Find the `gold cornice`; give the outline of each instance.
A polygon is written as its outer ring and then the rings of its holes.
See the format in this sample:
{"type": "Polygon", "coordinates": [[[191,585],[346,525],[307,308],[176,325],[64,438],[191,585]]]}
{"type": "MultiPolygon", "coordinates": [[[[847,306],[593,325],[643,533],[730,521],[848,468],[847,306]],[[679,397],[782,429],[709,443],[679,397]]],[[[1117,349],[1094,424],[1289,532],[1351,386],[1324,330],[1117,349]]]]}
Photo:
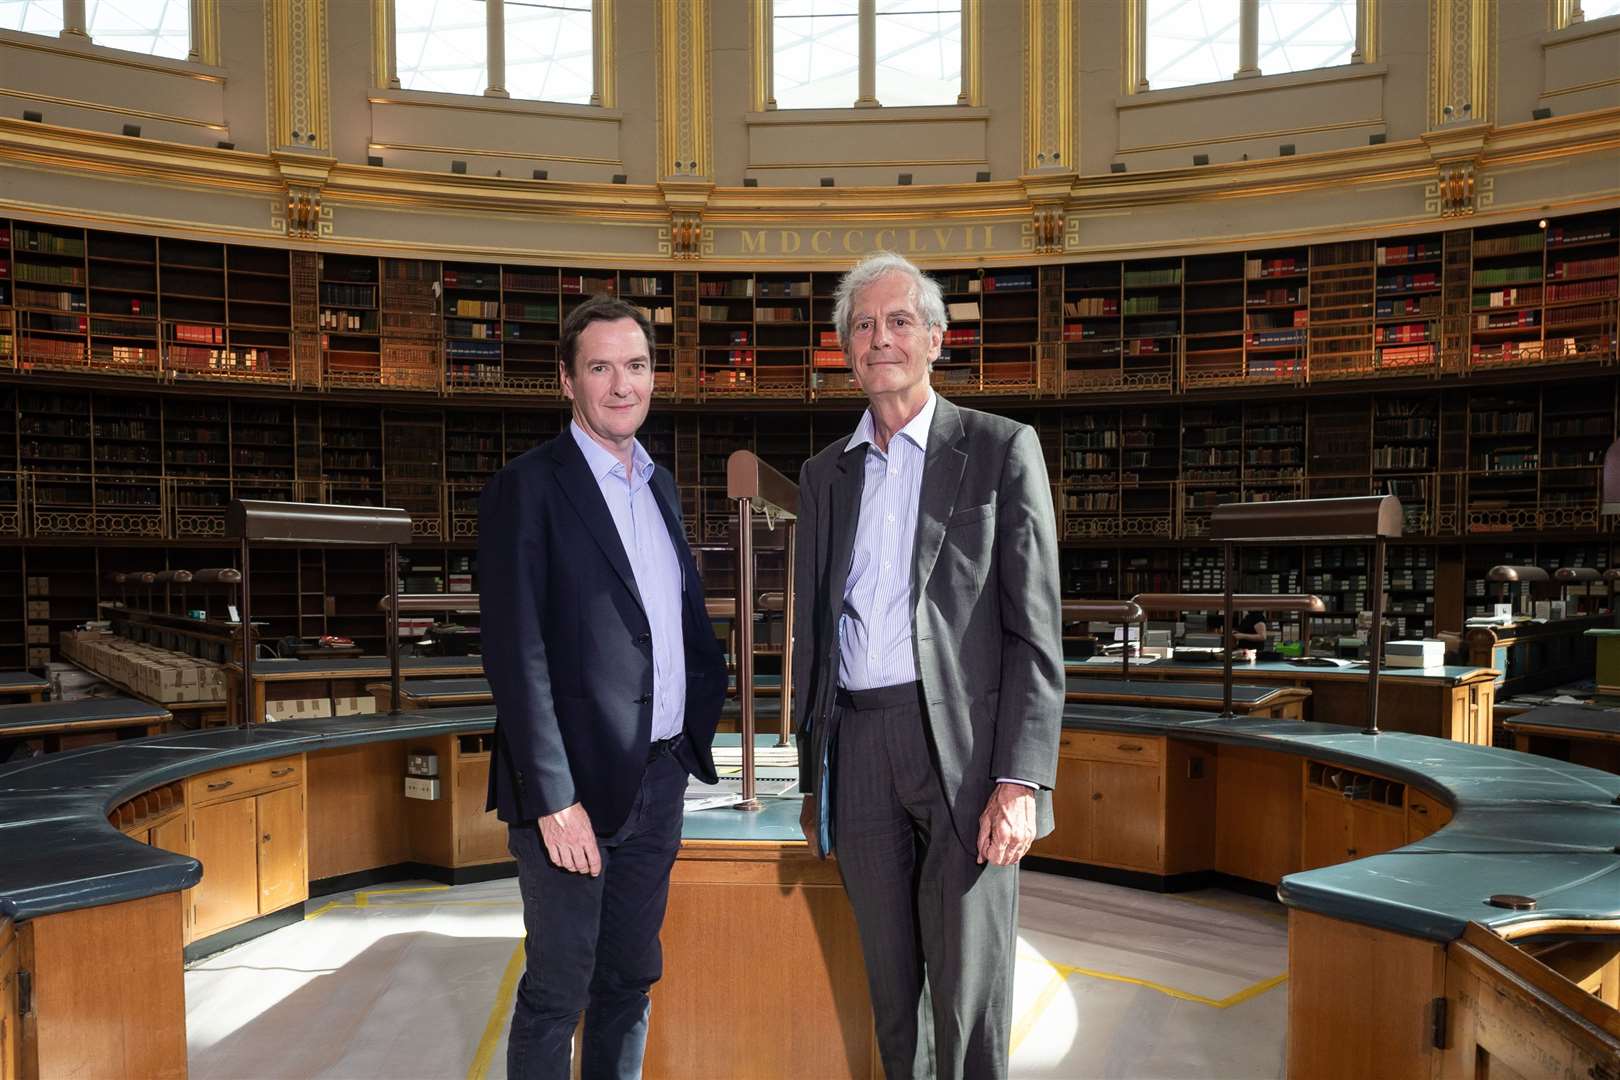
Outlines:
{"type": "Polygon", "coordinates": [[[0,87],[0,95],[14,97],[37,102],[84,109],[192,127],[196,127],[218,132],[228,132],[228,126],[197,119],[96,102],[86,101],[4,87],[0,87]]]}
{"type": "Polygon", "coordinates": [[[1620,77],[1616,77],[1550,90],[1544,90],[1538,95],[1543,98],[1547,98],[1560,96],[1620,85],[1620,77]]]}
{"type": "MultiPolygon", "coordinates": [[[[854,160],[838,159],[836,168],[881,167],[982,165],[987,162],[987,157],[967,158],[927,158],[909,157],[897,159],[872,159],[854,160]]],[[[826,167],[825,160],[797,162],[751,162],[748,166],[750,171],[805,169],[826,167]]]]}
{"type": "MultiPolygon", "coordinates": [[[[668,219],[672,192],[701,192],[705,223],[813,222],[831,215],[848,222],[1016,220],[1030,211],[1031,190],[1018,180],[975,184],[924,184],[899,190],[891,185],[829,189],[709,187],[705,184],[621,185],[452,175],[396,168],[370,168],[297,153],[270,156],[84,131],[0,117],[0,171],[8,167],[132,180],[179,188],[274,195],[285,190],[287,168],[319,170],[309,184],[319,187],[326,205],[348,204],[417,211],[450,210],[532,217],[649,222],[668,219]]],[[[1483,168],[1507,168],[1620,152],[1620,107],[1497,128],[1460,127],[1397,143],[1273,159],[1153,172],[1041,178],[1041,196],[1063,199],[1070,214],[1097,214],[1114,209],[1328,191],[1345,187],[1420,182],[1433,176],[1437,159],[1474,156],[1483,168]]]]}
{"type": "Polygon", "coordinates": [[[221,74],[176,68],[131,54],[119,55],[117,49],[91,52],[83,48],[66,47],[46,39],[36,41],[19,38],[5,38],[0,46],[44,52],[90,62],[132,68],[143,72],[224,85],[226,78],[221,74]]]}

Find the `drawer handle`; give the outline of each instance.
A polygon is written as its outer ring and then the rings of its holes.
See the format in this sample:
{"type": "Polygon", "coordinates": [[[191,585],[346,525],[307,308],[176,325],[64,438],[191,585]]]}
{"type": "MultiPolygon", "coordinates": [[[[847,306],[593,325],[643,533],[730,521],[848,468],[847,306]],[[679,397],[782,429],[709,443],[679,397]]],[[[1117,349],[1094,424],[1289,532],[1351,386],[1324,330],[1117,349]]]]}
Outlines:
{"type": "Polygon", "coordinates": [[[1140,744],[1133,744],[1123,743],[1117,745],[1117,749],[1128,752],[1140,752],[1145,748],[1140,744]]]}
{"type": "Polygon", "coordinates": [[[278,778],[292,774],[295,771],[293,767],[287,767],[277,770],[271,770],[270,775],[273,778],[278,778]]]}
{"type": "Polygon", "coordinates": [[[233,786],[234,781],[230,780],[224,780],[224,781],[208,783],[205,788],[210,791],[219,791],[233,786]]]}
{"type": "Polygon", "coordinates": [[[1100,801],[1103,797],[1102,793],[1098,792],[1094,792],[1091,797],[1093,801],[1100,801]]]}

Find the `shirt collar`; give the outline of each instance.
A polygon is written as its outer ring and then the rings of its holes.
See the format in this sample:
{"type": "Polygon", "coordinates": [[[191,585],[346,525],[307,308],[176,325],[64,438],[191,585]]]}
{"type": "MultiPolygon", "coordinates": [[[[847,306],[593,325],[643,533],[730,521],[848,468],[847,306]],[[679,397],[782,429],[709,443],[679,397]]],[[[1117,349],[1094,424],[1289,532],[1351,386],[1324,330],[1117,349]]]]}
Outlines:
{"type": "MultiPolygon", "coordinates": [[[[570,430],[598,484],[617,470],[622,475],[622,463],[615,455],[595,441],[575,420],[570,422],[570,430]]],[[[655,467],[639,440],[634,440],[632,459],[635,478],[644,481],[648,479],[655,467]]]]}
{"type": "MultiPolygon", "coordinates": [[[[929,432],[938,399],[937,395],[930,386],[926,403],[915,417],[896,433],[896,437],[905,436],[921,450],[926,452],[929,432]]],[[[870,406],[863,414],[855,432],[846,444],[845,453],[864,444],[869,443],[875,447],[875,425],[870,406]]]]}

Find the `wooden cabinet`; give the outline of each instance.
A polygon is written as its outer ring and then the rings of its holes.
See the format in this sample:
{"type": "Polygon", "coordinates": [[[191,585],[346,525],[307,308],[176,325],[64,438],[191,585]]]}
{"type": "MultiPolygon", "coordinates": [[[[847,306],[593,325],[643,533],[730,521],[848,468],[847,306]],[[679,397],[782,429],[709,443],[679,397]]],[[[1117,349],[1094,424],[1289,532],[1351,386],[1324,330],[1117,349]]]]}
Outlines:
{"type": "Polygon", "coordinates": [[[485,813],[492,735],[475,733],[439,736],[411,743],[411,750],[430,752],[437,756],[440,794],[437,800],[405,799],[412,860],[450,869],[508,861],[507,828],[493,813],[485,813]]]}
{"type": "Polygon", "coordinates": [[[302,758],[285,758],[204,774],[188,782],[188,793],[194,802],[190,816],[190,853],[203,864],[203,879],[190,890],[188,940],[201,938],[299,902],[308,897],[304,771],[302,758]]]}
{"type": "Polygon", "coordinates": [[[1411,843],[1436,831],[1451,820],[1451,810],[1439,801],[1421,792],[1408,788],[1405,824],[1405,843],[1411,843]]]}
{"type": "Polygon", "coordinates": [[[16,1080],[20,1075],[20,1024],[21,1020],[18,982],[19,960],[19,947],[11,920],[0,916],[0,1080],[16,1080]]]}
{"type": "Polygon", "coordinates": [[[1371,856],[1406,844],[1406,785],[1320,762],[1307,762],[1303,798],[1301,849],[1302,868],[1307,870],[1371,856]]]}
{"type": "Polygon", "coordinates": [[[1164,762],[1166,739],[1073,732],[1064,732],[1060,744],[1060,757],[1053,795],[1055,826],[1052,833],[1031,847],[1032,855],[1158,873],[1164,873],[1163,845],[1166,817],[1164,762]]]}

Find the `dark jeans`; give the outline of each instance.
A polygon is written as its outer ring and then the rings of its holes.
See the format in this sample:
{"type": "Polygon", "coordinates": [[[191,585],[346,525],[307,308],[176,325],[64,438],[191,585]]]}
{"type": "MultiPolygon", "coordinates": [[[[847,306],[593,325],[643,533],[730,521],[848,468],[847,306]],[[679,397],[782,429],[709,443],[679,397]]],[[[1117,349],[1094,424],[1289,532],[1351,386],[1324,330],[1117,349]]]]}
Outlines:
{"type": "Polygon", "coordinates": [[[626,822],[611,836],[598,836],[602,871],[598,877],[561,870],[550,861],[535,825],[510,826],[508,847],[517,861],[524,909],[526,969],[518,987],[508,1046],[508,1077],[565,1080],[570,1076],[571,1039],[583,1011],[585,1022],[581,1056],[583,1080],[622,1080],[640,1077],[649,1015],[648,989],[662,976],[659,934],[667,902],[670,873],[680,841],[686,771],[672,755],[664,753],[650,763],[626,822]]]}

